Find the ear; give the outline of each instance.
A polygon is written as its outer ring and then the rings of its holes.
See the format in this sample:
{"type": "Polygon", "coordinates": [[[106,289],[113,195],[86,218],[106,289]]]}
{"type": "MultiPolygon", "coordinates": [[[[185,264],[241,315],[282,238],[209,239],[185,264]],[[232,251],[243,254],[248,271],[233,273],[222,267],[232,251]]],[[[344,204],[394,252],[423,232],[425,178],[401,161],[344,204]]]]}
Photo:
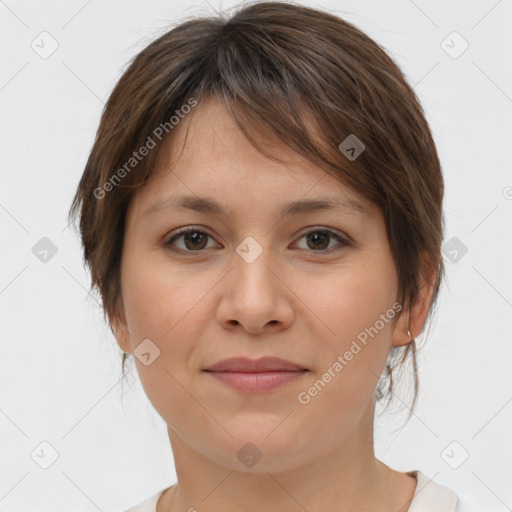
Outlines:
{"type": "Polygon", "coordinates": [[[117,308],[116,315],[111,321],[111,329],[114,335],[121,350],[126,353],[132,353],[133,351],[131,344],[129,332],[126,321],[123,304],[117,308]]]}
{"type": "Polygon", "coordinates": [[[432,270],[422,277],[418,294],[416,299],[410,309],[404,309],[395,326],[392,337],[392,346],[401,346],[406,345],[419,336],[423,329],[427,316],[433,295],[436,275],[435,271],[432,270]]]}

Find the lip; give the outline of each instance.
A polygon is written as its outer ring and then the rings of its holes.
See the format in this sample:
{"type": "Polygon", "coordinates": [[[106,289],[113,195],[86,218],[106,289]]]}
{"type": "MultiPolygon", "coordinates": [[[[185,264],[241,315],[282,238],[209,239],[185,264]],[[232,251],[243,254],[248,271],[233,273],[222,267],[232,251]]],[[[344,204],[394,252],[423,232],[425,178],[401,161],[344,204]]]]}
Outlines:
{"type": "Polygon", "coordinates": [[[263,357],[255,360],[247,358],[233,358],[222,360],[206,369],[205,372],[221,382],[239,391],[252,392],[263,392],[272,390],[298,379],[309,371],[298,364],[280,358],[270,357],[263,357]]]}
{"type": "Polygon", "coordinates": [[[262,357],[258,359],[252,359],[244,357],[236,357],[234,358],[224,359],[207,368],[206,371],[221,372],[241,372],[246,373],[267,372],[290,371],[302,371],[307,369],[290,361],[275,357],[262,357]]]}

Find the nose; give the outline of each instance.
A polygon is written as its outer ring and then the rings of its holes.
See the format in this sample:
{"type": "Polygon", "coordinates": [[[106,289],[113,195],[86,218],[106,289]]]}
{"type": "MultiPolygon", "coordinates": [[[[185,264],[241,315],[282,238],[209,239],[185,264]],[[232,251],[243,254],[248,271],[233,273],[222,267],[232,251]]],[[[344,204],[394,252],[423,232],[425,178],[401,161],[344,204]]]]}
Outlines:
{"type": "Polygon", "coordinates": [[[216,312],[217,319],[222,326],[227,329],[240,329],[239,325],[247,332],[253,334],[259,334],[267,332],[274,332],[288,328],[294,319],[293,296],[291,284],[286,282],[286,277],[275,260],[272,260],[271,249],[267,247],[254,261],[249,262],[235,253],[233,260],[233,268],[220,283],[222,296],[216,312]]]}

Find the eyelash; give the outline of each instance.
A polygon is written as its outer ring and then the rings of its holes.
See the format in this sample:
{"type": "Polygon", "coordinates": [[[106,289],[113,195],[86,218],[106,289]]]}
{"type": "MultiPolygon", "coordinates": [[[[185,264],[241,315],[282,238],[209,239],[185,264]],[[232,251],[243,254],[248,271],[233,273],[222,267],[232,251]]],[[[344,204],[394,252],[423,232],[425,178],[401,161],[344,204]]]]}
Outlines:
{"type": "MultiPolygon", "coordinates": [[[[339,247],[321,250],[305,249],[305,251],[316,255],[320,253],[330,253],[351,245],[351,243],[334,231],[326,228],[315,228],[303,234],[299,239],[299,240],[313,233],[318,233],[327,234],[332,238],[336,239],[339,243],[339,247]]],[[[164,243],[165,247],[174,252],[194,254],[195,253],[199,254],[204,253],[206,249],[190,250],[172,247],[172,243],[187,233],[195,233],[195,232],[203,234],[213,239],[213,237],[203,230],[196,228],[183,228],[175,233],[169,240],[164,243]]]]}

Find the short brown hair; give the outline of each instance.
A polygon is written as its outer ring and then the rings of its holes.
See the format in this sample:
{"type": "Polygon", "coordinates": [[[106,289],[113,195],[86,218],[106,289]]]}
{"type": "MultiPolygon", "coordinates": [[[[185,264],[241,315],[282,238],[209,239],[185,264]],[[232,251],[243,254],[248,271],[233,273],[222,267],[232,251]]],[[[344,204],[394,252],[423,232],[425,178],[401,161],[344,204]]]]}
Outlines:
{"type": "MultiPolygon", "coordinates": [[[[380,207],[384,215],[387,232],[399,280],[398,301],[405,306],[399,314],[411,307],[417,297],[422,277],[435,275],[434,290],[427,318],[431,315],[444,271],[441,249],[444,225],[443,206],[443,179],[437,151],[420,103],[398,67],[381,46],[349,22],[327,12],[291,3],[259,2],[240,7],[229,19],[222,16],[193,18],[181,23],[151,43],[136,56],[119,80],[105,106],[93,146],[69,212],[70,220],[79,215],[84,261],[91,270],[92,288],[97,287],[101,295],[105,319],[112,328],[112,319],[118,319],[120,297],[120,263],[123,246],[125,213],[137,187],[142,185],[152,176],[159,147],[127,167],[135,152],[145,145],[161,126],[169,134],[172,116],[193,98],[198,102],[213,95],[224,104],[250,142],[265,155],[272,157],[251,133],[249,127],[260,127],[380,207]],[[351,162],[338,147],[351,133],[365,145],[364,151],[351,162]]],[[[386,393],[379,382],[376,399],[391,395],[393,386],[392,370],[402,365],[411,353],[414,366],[414,406],[417,396],[416,347],[413,341],[404,347],[392,347],[380,382],[389,381],[386,393]]]]}

